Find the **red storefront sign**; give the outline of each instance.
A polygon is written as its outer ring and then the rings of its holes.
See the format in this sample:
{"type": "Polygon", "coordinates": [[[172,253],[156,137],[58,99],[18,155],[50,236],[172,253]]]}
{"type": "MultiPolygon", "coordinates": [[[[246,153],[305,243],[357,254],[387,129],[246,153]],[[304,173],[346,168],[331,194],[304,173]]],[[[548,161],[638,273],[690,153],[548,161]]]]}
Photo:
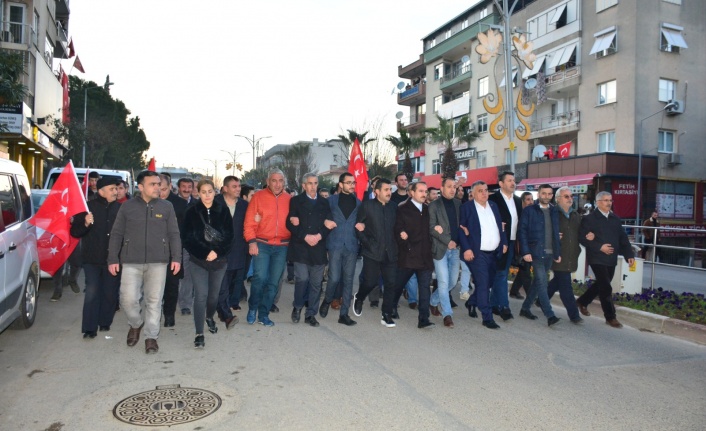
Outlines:
{"type": "Polygon", "coordinates": [[[612,209],[615,214],[624,219],[627,218],[633,218],[636,216],[637,202],[637,183],[633,180],[613,180],[611,183],[612,190],[611,191],[613,202],[612,209]]]}

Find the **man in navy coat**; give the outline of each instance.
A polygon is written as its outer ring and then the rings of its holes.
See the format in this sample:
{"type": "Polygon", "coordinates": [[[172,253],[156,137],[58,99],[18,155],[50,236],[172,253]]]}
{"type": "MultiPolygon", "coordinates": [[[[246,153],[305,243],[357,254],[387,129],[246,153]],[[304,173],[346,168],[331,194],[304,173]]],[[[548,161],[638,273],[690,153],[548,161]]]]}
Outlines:
{"type": "Polygon", "coordinates": [[[503,234],[502,221],[497,205],[489,200],[488,188],[486,183],[482,181],[476,181],[472,186],[473,201],[467,202],[461,206],[459,241],[461,248],[462,259],[469,268],[475,281],[475,290],[466,303],[470,317],[477,317],[476,308],[480,309],[484,326],[490,329],[497,329],[501,327],[494,321],[489,301],[489,293],[494,281],[497,261],[507,252],[508,245],[507,236],[503,234]]]}

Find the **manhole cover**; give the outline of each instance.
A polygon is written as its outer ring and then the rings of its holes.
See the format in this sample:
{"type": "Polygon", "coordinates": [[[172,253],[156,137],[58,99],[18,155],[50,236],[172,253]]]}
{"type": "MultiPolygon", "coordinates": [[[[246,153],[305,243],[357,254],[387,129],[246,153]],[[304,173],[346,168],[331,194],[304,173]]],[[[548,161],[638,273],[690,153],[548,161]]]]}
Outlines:
{"type": "Polygon", "coordinates": [[[201,419],[211,414],[220,408],[222,400],[219,396],[212,392],[196,388],[182,388],[178,385],[171,385],[167,386],[158,386],[153,390],[142,392],[131,396],[119,402],[113,409],[114,416],[121,421],[131,424],[143,426],[168,426],[186,423],[201,419]]]}

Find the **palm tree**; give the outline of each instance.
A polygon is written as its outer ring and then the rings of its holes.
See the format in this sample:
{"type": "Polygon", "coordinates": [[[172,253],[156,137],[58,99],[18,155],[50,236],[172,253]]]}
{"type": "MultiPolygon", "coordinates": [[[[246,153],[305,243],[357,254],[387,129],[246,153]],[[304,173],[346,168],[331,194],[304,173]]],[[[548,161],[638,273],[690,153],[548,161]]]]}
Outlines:
{"type": "Polygon", "coordinates": [[[435,128],[427,128],[423,131],[431,136],[432,140],[437,143],[443,143],[446,147],[442,160],[441,171],[443,177],[454,178],[458,167],[458,163],[453,148],[454,142],[465,142],[469,145],[480,136],[476,131],[470,128],[470,122],[467,115],[462,116],[459,122],[454,124],[453,119],[447,119],[442,117],[437,114],[439,125],[435,128]]]}
{"type": "Polygon", "coordinates": [[[345,158],[344,163],[346,166],[348,163],[348,158],[350,157],[351,147],[357,138],[359,144],[363,147],[361,148],[364,157],[367,161],[367,155],[365,152],[365,148],[368,143],[375,141],[375,138],[366,138],[369,132],[368,131],[361,133],[350,129],[346,129],[347,136],[342,134],[337,136],[342,142],[343,149],[343,153],[345,158]]]}
{"type": "Polygon", "coordinates": [[[414,173],[409,154],[421,146],[424,142],[424,136],[411,136],[404,130],[400,130],[400,137],[388,136],[385,139],[398,150],[399,153],[405,155],[402,172],[407,176],[408,181],[412,181],[414,173]]]}

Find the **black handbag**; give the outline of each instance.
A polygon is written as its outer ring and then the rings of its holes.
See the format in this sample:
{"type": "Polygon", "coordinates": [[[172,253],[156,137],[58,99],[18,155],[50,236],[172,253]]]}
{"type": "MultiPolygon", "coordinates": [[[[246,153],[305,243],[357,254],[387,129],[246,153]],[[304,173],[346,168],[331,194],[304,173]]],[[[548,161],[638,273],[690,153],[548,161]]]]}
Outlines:
{"type": "Polygon", "coordinates": [[[210,244],[215,246],[220,245],[224,241],[224,237],[222,233],[206,222],[202,214],[199,211],[199,215],[204,225],[204,240],[210,244]]]}

